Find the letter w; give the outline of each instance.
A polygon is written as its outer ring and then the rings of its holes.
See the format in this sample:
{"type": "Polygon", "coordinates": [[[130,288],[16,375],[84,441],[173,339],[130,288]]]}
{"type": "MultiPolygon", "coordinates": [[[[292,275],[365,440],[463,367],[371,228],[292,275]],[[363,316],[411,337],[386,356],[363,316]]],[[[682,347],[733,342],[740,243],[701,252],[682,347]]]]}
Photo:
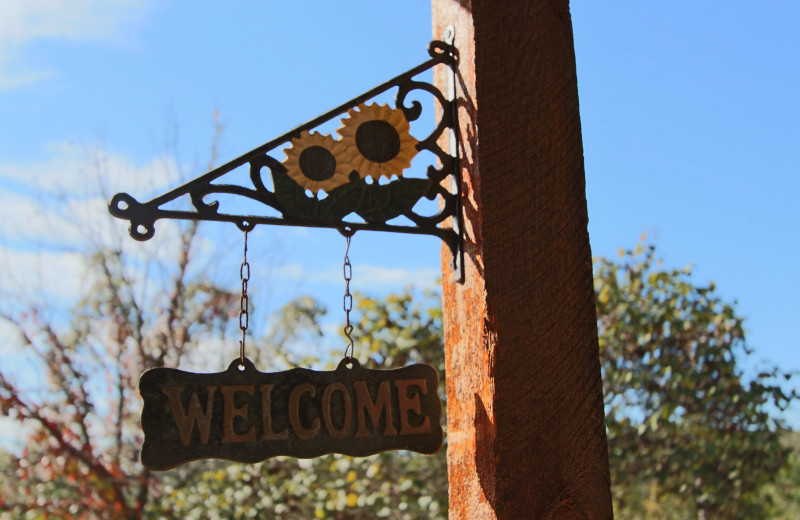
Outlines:
{"type": "Polygon", "coordinates": [[[216,386],[210,386],[206,387],[207,395],[207,402],[205,411],[202,410],[198,396],[193,393],[188,404],[188,408],[185,412],[181,404],[180,396],[181,390],[185,387],[179,386],[164,386],[162,391],[169,399],[172,414],[179,431],[181,439],[184,445],[188,445],[191,440],[191,435],[194,424],[197,423],[201,441],[203,444],[207,444],[208,440],[213,407],[214,398],[217,388],[216,386]]]}

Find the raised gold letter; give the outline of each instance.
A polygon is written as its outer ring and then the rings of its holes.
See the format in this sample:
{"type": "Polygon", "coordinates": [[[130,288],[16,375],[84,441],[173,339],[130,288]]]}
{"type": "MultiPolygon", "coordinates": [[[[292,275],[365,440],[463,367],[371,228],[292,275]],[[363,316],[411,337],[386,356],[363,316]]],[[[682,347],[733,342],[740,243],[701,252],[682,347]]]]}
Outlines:
{"type": "Polygon", "coordinates": [[[196,422],[199,431],[201,443],[208,444],[209,431],[212,414],[214,397],[217,387],[213,386],[206,387],[207,395],[207,403],[205,411],[202,410],[197,395],[193,393],[188,404],[188,409],[185,413],[181,404],[180,395],[184,387],[180,386],[165,386],[161,390],[168,397],[173,417],[178,428],[182,443],[187,446],[190,443],[193,426],[196,422]]]}
{"type": "Polygon", "coordinates": [[[238,392],[244,392],[254,396],[254,385],[242,385],[222,386],[221,390],[224,396],[223,407],[223,435],[221,441],[223,443],[256,441],[256,435],[252,424],[245,434],[237,434],[234,429],[233,422],[236,417],[242,417],[246,422],[247,414],[247,404],[237,408],[234,405],[234,394],[238,392]]]}
{"type": "Polygon", "coordinates": [[[420,426],[410,426],[408,419],[408,412],[412,411],[421,416],[421,410],[419,398],[419,392],[412,397],[408,397],[408,388],[411,386],[419,386],[421,394],[427,394],[426,382],[423,378],[414,380],[408,380],[394,381],[398,391],[398,399],[400,411],[400,422],[401,426],[400,431],[400,435],[427,433],[431,431],[429,417],[426,416],[420,426]]]}
{"type": "Polygon", "coordinates": [[[271,409],[271,392],[275,384],[269,384],[260,386],[262,399],[262,435],[260,441],[269,440],[284,439],[288,438],[288,428],[278,433],[274,433],[272,430],[271,409]]]}
{"type": "Polygon", "coordinates": [[[307,393],[312,397],[315,395],[315,387],[309,383],[301,383],[292,390],[289,401],[289,416],[291,425],[297,436],[302,439],[310,439],[316,436],[320,429],[321,425],[318,418],[313,419],[310,429],[306,429],[301,423],[300,418],[300,398],[302,394],[307,393]]]}
{"type": "Polygon", "coordinates": [[[368,436],[369,432],[366,427],[365,420],[365,409],[369,415],[376,430],[377,429],[381,411],[385,408],[385,418],[386,424],[384,430],[383,435],[396,435],[397,431],[393,424],[391,408],[391,397],[389,381],[384,381],[380,383],[377,395],[376,402],[373,402],[364,381],[354,381],[354,387],[356,394],[357,421],[358,425],[356,435],[358,437],[368,436]]]}
{"type": "Polygon", "coordinates": [[[322,408],[323,418],[328,432],[334,437],[343,437],[349,432],[352,420],[352,402],[349,393],[346,388],[342,383],[337,382],[329,384],[326,388],[323,395],[322,408]],[[341,392],[344,400],[344,417],[341,429],[336,430],[331,417],[331,396],[333,392],[337,390],[341,392]]]}

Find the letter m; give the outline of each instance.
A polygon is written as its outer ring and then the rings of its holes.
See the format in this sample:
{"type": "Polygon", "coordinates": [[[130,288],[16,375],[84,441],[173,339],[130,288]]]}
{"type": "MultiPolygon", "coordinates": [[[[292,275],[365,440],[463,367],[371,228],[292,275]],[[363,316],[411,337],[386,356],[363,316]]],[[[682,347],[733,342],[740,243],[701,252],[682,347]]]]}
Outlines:
{"type": "Polygon", "coordinates": [[[188,445],[191,440],[191,436],[194,424],[197,423],[198,430],[200,435],[201,442],[206,445],[208,441],[214,398],[217,388],[216,386],[210,386],[206,387],[207,395],[207,401],[205,410],[202,409],[197,395],[193,393],[188,404],[188,409],[184,411],[180,397],[181,392],[184,387],[180,386],[164,386],[162,391],[169,399],[172,414],[179,431],[181,439],[184,445],[188,445]]]}
{"type": "Polygon", "coordinates": [[[368,413],[376,431],[380,420],[381,411],[385,411],[385,426],[383,435],[396,435],[397,431],[392,420],[391,399],[390,386],[389,381],[383,381],[379,386],[376,398],[376,401],[372,401],[368,390],[364,381],[354,381],[354,388],[356,391],[357,413],[357,421],[358,425],[356,435],[358,437],[368,436],[369,432],[366,427],[366,415],[368,413]]]}

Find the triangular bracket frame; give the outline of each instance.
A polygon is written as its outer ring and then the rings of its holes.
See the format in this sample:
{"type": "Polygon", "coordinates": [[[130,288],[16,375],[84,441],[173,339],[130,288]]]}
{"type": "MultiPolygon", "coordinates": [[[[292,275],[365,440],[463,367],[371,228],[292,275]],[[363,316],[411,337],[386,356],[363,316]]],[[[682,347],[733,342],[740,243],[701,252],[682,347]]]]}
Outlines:
{"type": "Polygon", "coordinates": [[[453,44],[453,30],[449,28],[443,41],[434,40],[428,45],[429,60],[215,169],[147,202],[139,202],[128,193],[118,193],[108,202],[111,215],[130,221],[129,233],[136,240],[148,240],[155,234],[155,222],[160,219],[232,222],[242,230],[252,230],[257,224],[333,228],[346,235],[364,230],[433,235],[442,239],[450,248],[456,280],[463,280],[463,260],[461,210],[461,180],[458,153],[458,132],[455,84],[458,54],[453,44]],[[439,106],[437,124],[429,135],[419,140],[408,133],[409,122],[418,120],[424,107],[416,99],[406,105],[409,92],[423,91],[433,95],[439,106]],[[221,211],[219,201],[205,201],[210,194],[224,194],[244,197],[268,206],[281,216],[240,215],[221,211]],[[426,178],[403,178],[401,170],[410,164],[410,158],[422,151],[431,151],[439,164],[427,166],[426,178]],[[448,67],[448,86],[445,94],[432,84],[416,77],[422,73],[440,65],[448,67]],[[248,164],[251,186],[215,183],[221,176],[248,164]],[[339,140],[310,131],[337,118],[345,123],[339,140]],[[419,215],[412,209],[422,197],[439,200],[439,211],[433,215],[419,215]],[[393,107],[365,103],[393,88],[397,89],[393,107]],[[171,209],[163,206],[188,195],[193,210],[171,209]],[[281,162],[269,154],[282,148],[288,158],[281,162]],[[309,196],[309,189],[325,191],[324,197],[309,196]],[[358,215],[362,221],[345,220],[348,215],[358,215]],[[268,171],[272,182],[264,182],[263,173],[268,171]],[[378,183],[382,176],[392,178],[388,183],[378,183]]]}

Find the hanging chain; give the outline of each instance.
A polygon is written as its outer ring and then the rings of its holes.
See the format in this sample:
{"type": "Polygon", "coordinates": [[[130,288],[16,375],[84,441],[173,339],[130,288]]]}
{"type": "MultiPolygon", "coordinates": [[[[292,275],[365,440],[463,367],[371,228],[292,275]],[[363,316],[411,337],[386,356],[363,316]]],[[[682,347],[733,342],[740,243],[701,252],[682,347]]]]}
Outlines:
{"type": "Polygon", "coordinates": [[[349,250],[352,234],[346,234],[346,248],[343,267],[343,272],[345,283],[345,293],[343,299],[343,309],[345,313],[346,322],[343,330],[345,335],[349,341],[349,344],[346,348],[344,354],[345,359],[349,359],[353,357],[354,349],[354,341],[351,335],[353,330],[353,326],[350,321],[350,315],[353,305],[353,298],[350,292],[350,282],[352,279],[352,267],[349,258],[349,250]]]}
{"type": "Polygon", "coordinates": [[[250,266],[247,260],[247,239],[248,233],[246,229],[244,232],[244,244],[243,261],[240,267],[241,291],[239,318],[239,327],[241,331],[240,350],[240,363],[244,366],[245,354],[245,337],[249,322],[248,306],[249,300],[247,292],[248,284],[250,277],[250,266]]]}

